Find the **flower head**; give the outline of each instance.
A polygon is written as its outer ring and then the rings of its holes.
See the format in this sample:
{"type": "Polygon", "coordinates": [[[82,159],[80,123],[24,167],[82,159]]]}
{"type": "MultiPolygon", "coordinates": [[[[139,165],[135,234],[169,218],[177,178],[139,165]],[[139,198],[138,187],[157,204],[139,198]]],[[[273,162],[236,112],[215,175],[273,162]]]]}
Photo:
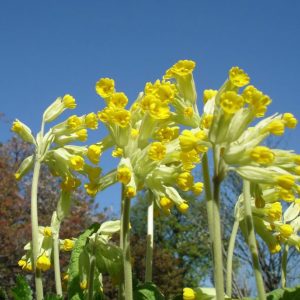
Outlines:
{"type": "Polygon", "coordinates": [[[107,78],[101,78],[96,84],[95,88],[97,93],[97,94],[103,98],[107,98],[111,96],[114,93],[115,89],[115,83],[113,79],[107,78]]]}
{"type": "Polygon", "coordinates": [[[43,271],[47,271],[51,266],[51,262],[48,256],[44,254],[40,256],[39,256],[36,263],[36,267],[41,270],[43,271]]]}
{"type": "Polygon", "coordinates": [[[243,70],[238,67],[232,67],[229,72],[229,79],[232,84],[237,87],[242,87],[250,83],[250,79],[247,73],[243,70]]]}

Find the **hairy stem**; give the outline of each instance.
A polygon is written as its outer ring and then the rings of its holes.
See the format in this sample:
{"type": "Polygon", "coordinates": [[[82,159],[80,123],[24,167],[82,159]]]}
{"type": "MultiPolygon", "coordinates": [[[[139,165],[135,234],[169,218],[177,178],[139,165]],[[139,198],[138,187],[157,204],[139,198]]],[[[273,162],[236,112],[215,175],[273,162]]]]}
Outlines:
{"type": "Polygon", "coordinates": [[[281,274],[281,281],[282,288],[286,288],[287,272],[287,259],[288,255],[289,247],[290,246],[286,245],[284,247],[283,253],[281,267],[282,265],[281,274]]]}
{"type": "Polygon", "coordinates": [[[151,193],[149,196],[148,202],[149,201],[148,205],[147,222],[147,240],[146,261],[145,282],[152,282],[152,275],[153,255],[153,250],[154,242],[153,244],[154,226],[154,214],[153,216],[154,210],[154,208],[153,197],[151,193]]]}
{"type": "Polygon", "coordinates": [[[255,235],[254,227],[251,208],[250,182],[244,179],[243,184],[244,207],[245,211],[245,218],[247,227],[248,239],[248,244],[251,254],[255,277],[259,300],[265,300],[266,298],[263,279],[259,263],[258,251],[257,247],[257,243],[255,235]]]}
{"type": "Polygon", "coordinates": [[[43,300],[43,287],[41,271],[36,266],[36,264],[39,252],[38,245],[38,235],[39,231],[38,226],[38,208],[37,201],[38,191],[38,187],[40,168],[40,161],[36,156],[35,161],[32,181],[31,196],[31,213],[32,235],[32,264],[35,275],[36,298],[38,300],[43,300]]]}
{"type": "Polygon", "coordinates": [[[214,277],[216,292],[216,298],[219,300],[224,300],[224,282],[223,267],[222,244],[221,224],[220,209],[220,188],[222,179],[219,170],[220,158],[219,149],[214,147],[214,167],[213,188],[213,197],[212,208],[213,206],[212,213],[214,222],[213,231],[213,242],[214,264],[214,277]]]}
{"type": "Polygon", "coordinates": [[[236,238],[239,227],[239,220],[237,219],[235,219],[232,230],[229,242],[228,250],[227,254],[227,258],[226,277],[226,293],[229,298],[231,298],[232,292],[232,266],[233,256],[236,238]]]}
{"type": "Polygon", "coordinates": [[[62,292],[61,275],[60,267],[59,252],[59,233],[60,225],[59,223],[57,230],[58,231],[54,234],[53,241],[53,252],[54,266],[55,280],[56,292],[58,296],[62,296],[62,292]]]}
{"type": "Polygon", "coordinates": [[[206,204],[208,219],[208,226],[210,235],[211,243],[213,240],[213,228],[214,224],[213,211],[213,197],[211,187],[208,159],[206,152],[203,156],[202,161],[202,171],[204,183],[205,196],[206,200],[206,204]]]}
{"type": "Polygon", "coordinates": [[[123,207],[122,216],[122,221],[121,225],[122,229],[123,254],[124,270],[124,281],[125,299],[128,300],[132,300],[133,298],[132,285],[132,268],[131,263],[130,240],[130,199],[126,197],[124,191],[124,186],[122,189],[122,203],[123,201],[122,209],[123,207]]]}

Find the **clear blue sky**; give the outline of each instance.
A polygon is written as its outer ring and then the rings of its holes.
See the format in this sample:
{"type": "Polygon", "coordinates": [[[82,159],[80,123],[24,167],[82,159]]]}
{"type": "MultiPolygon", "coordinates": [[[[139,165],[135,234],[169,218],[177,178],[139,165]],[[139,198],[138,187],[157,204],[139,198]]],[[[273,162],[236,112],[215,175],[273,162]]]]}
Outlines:
{"type": "MultiPolygon", "coordinates": [[[[101,77],[113,77],[116,81],[118,90],[123,91],[133,100],[142,89],[146,81],[152,81],[161,76],[167,68],[179,59],[194,59],[197,63],[195,74],[199,95],[204,88],[218,88],[226,78],[228,69],[232,66],[237,65],[245,69],[252,78],[252,83],[272,97],[273,103],[268,113],[291,111],[300,119],[299,93],[300,83],[300,2],[296,0],[292,1],[207,1],[203,0],[175,1],[170,0],[142,1],[95,1],[63,0],[57,1],[2,1],[0,4],[0,112],[5,113],[7,119],[11,121],[15,118],[19,118],[31,127],[35,132],[38,128],[43,110],[58,96],[68,93],[74,95],[78,103],[77,114],[100,110],[103,106],[102,101],[94,92],[94,84],[101,77]]],[[[11,136],[9,124],[0,121],[0,141],[6,142],[11,136]]],[[[289,135],[291,147],[300,152],[300,145],[298,141],[300,130],[297,129],[289,135]]],[[[108,206],[114,194],[115,189],[99,196],[102,204],[108,206]]],[[[94,141],[97,137],[94,133],[90,141],[94,141]]]]}

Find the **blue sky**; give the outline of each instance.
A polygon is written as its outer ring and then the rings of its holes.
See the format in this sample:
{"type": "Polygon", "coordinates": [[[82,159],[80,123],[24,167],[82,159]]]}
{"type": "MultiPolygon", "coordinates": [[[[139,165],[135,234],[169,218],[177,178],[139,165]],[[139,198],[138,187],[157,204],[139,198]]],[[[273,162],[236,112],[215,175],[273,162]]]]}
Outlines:
{"type": "MultiPolygon", "coordinates": [[[[36,132],[39,127],[41,116],[45,108],[58,96],[70,93],[77,99],[78,105],[77,114],[100,110],[103,106],[103,101],[94,93],[94,84],[101,77],[113,77],[116,81],[117,89],[124,92],[133,100],[147,81],[152,81],[160,77],[169,66],[180,59],[194,59],[197,63],[195,77],[199,95],[206,88],[218,88],[226,78],[228,69],[236,64],[245,69],[252,79],[252,83],[274,99],[268,113],[283,112],[293,112],[299,119],[300,115],[299,97],[300,75],[300,1],[207,1],[203,0],[181,1],[162,0],[150,1],[81,1],[77,0],[51,1],[0,1],[0,112],[5,113],[5,119],[11,121],[15,118],[21,119],[36,132]]],[[[290,146],[300,153],[299,128],[287,135],[290,146]]],[[[1,121],[0,140],[4,142],[12,136],[9,130],[10,124],[1,121]]],[[[107,206],[118,191],[114,189],[99,196],[103,206],[107,206]]],[[[95,141],[101,133],[92,133],[90,142],[95,141]]]]}

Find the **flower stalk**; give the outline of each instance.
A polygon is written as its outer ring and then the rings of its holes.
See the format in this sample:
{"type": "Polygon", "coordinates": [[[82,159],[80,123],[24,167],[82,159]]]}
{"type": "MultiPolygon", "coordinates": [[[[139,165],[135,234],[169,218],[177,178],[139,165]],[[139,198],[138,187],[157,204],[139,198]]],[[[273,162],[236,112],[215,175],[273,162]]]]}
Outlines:
{"type": "Polygon", "coordinates": [[[132,269],[131,262],[130,239],[130,199],[125,196],[124,185],[122,185],[122,210],[121,215],[122,213],[121,222],[121,243],[122,241],[121,247],[123,251],[124,274],[124,292],[126,300],[133,300],[132,283],[132,269]]]}
{"type": "Polygon", "coordinates": [[[239,220],[237,219],[235,219],[232,230],[230,238],[229,243],[227,254],[227,258],[226,277],[226,295],[230,298],[231,298],[232,292],[232,271],[233,257],[235,245],[237,234],[239,227],[239,220]]]}
{"type": "Polygon", "coordinates": [[[287,274],[287,259],[288,255],[289,247],[290,246],[286,245],[284,247],[283,253],[281,267],[282,265],[281,274],[281,282],[282,288],[286,288],[287,274]]]}
{"type": "Polygon", "coordinates": [[[38,243],[38,234],[39,230],[38,225],[38,209],[37,205],[38,189],[39,176],[41,164],[39,159],[36,155],[35,160],[33,174],[32,182],[31,195],[31,213],[32,235],[32,256],[33,254],[32,261],[33,268],[35,275],[36,298],[36,300],[43,300],[43,287],[41,271],[36,266],[36,264],[39,252],[38,243]]]}
{"type": "Polygon", "coordinates": [[[259,262],[258,254],[257,243],[255,235],[253,220],[252,216],[251,205],[250,183],[248,180],[244,180],[243,183],[244,208],[245,210],[245,217],[247,229],[248,239],[248,244],[251,254],[255,277],[259,300],[265,300],[266,298],[263,280],[259,262]]]}
{"type": "Polygon", "coordinates": [[[154,236],[154,206],[153,197],[151,193],[148,198],[148,203],[147,224],[147,240],[146,261],[145,282],[152,282],[152,278],[153,258],[154,236]]]}
{"type": "Polygon", "coordinates": [[[53,240],[53,253],[54,267],[55,281],[56,293],[58,296],[62,296],[62,292],[61,273],[60,267],[59,252],[59,235],[60,223],[59,223],[57,228],[57,232],[54,233],[53,240]]]}
{"type": "Polygon", "coordinates": [[[224,300],[224,282],[223,267],[222,244],[221,222],[220,211],[220,188],[222,180],[220,173],[219,167],[220,163],[220,154],[217,146],[214,150],[214,167],[213,188],[213,192],[212,213],[214,221],[213,232],[213,242],[214,264],[214,278],[216,291],[216,295],[218,300],[224,300]]]}

